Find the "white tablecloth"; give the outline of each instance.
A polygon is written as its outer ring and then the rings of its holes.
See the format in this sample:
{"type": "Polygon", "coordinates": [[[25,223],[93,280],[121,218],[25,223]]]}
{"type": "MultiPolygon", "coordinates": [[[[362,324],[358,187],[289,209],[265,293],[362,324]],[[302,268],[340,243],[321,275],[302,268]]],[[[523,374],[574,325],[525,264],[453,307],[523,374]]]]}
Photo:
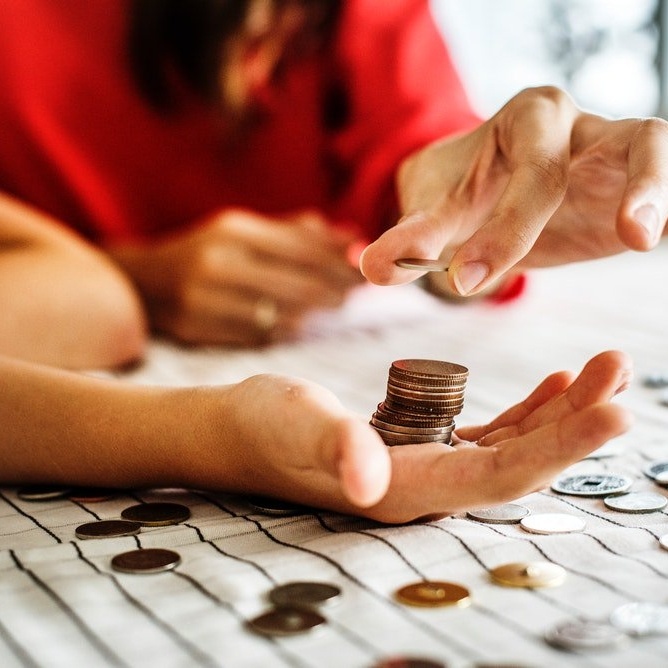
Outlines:
{"type": "MultiPolygon", "coordinates": [[[[520,500],[534,512],[569,512],[587,521],[585,532],[565,535],[533,535],[514,525],[481,524],[459,515],[431,523],[394,527],[321,511],[290,517],[265,516],[252,509],[243,498],[179,490],[142,491],[100,503],[30,502],[19,499],[15,489],[0,489],[0,666],[232,666],[367,667],[390,655],[420,655],[463,667],[489,663],[529,666],[668,666],[668,636],[634,638],[624,648],[578,654],[552,648],[542,637],[555,623],[579,617],[603,620],[619,605],[637,600],[668,604],[668,553],[657,540],[668,531],[667,513],[629,514],[607,510],[600,499],[557,495],[547,489],[520,500]],[[265,595],[275,585],[293,580],[325,580],[342,588],[340,602],[324,611],[329,623],[310,634],[269,640],[248,631],[244,622],[270,608],[265,595]],[[138,537],[81,541],[73,533],[79,524],[99,518],[114,518],[136,501],[167,500],[188,504],[193,517],[182,525],[144,529],[138,537]],[[469,588],[474,602],[469,608],[412,608],[396,603],[393,594],[399,586],[424,579],[453,581],[469,588]],[[563,566],[569,574],[564,585],[549,589],[505,588],[492,582],[488,571],[503,562],[547,560],[563,566]],[[180,553],[183,563],[171,572],[147,576],[119,574],[109,568],[112,555],[138,547],[167,547],[180,553]]],[[[361,289],[341,315],[325,314],[313,321],[301,342],[260,351],[192,350],[155,340],[142,367],[122,375],[127,381],[166,385],[228,383],[262,371],[304,376],[331,388],[349,408],[369,417],[384,396],[388,367],[395,358],[416,357],[451,360],[470,368],[465,407],[457,421],[459,425],[485,421],[524,396],[548,373],[561,368],[579,369],[590,356],[609,348],[625,349],[635,360],[637,377],[629,391],[618,398],[638,416],[631,432],[612,442],[607,458],[586,460],[571,468],[576,472],[618,472],[634,478],[634,489],[668,493],[642,474],[649,462],[668,459],[668,408],[659,404],[660,392],[641,385],[645,374],[668,370],[667,246],[649,254],[635,254],[533,273],[527,296],[510,305],[479,304],[467,306],[441,303],[415,287],[361,289]]]]}

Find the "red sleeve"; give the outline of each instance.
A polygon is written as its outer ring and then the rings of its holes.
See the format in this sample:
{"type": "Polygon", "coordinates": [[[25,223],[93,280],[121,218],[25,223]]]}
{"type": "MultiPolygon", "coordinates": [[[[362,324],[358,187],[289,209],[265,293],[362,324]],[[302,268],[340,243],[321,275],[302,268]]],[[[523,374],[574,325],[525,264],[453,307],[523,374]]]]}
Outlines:
{"type": "Polygon", "coordinates": [[[334,156],[352,175],[338,213],[338,218],[360,224],[368,238],[374,238],[392,223],[396,214],[395,171],[402,159],[411,152],[438,138],[477,126],[481,121],[472,110],[461,82],[430,11],[428,0],[391,0],[380,9],[376,0],[350,0],[346,2],[337,44],[337,59],[350,102],[350,121],[334,141],[334,156]]]}

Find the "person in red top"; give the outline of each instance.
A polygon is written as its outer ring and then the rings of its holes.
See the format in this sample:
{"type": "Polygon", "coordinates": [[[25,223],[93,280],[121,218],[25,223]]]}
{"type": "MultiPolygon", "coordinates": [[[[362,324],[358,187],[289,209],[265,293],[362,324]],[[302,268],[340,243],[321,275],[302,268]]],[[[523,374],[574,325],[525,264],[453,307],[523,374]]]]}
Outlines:
{"type": "Polygon", "coordinates": [[[566,466],[629,427],[630,415],[609,400],[628,383],[631,363],[623,353],[606,352],[590,360],[577,378],[563,371],[547,378],[527,399],[485,426],[458,429],[463,448],[386,448],[372,428],[347,412],[329,392],[300,380],[259,376],[227,388],[143,388],[101,381],[47,367],[111,367],[141,357],[149,326],[189,342],[252,344],[293,333],[310,310],[339,304],[361,279],[349,260],[351,245],[370,240],[359,265],[367,279],[383,284],[413,281],[420,273],[395,266],[397,257],[443,257],[451,266],[433,287],[460,295],[483,294],[515,270],[654,246],[662,234],[668,210],[668,130],[661,119],[611,121],[580,111],[562,91],[546,87],[521,92],[486,123],[475,118],[424,0],[353,0],[65,0],[22,0],[0,6],[0,340],[0,454],[4,482],[60,482],[114,486],[176,485],[255,492],[397,522],[514,499],[540,486],[566,466]],[[442,485],[448,479],[467,480],[469,485],[442,485]]]}

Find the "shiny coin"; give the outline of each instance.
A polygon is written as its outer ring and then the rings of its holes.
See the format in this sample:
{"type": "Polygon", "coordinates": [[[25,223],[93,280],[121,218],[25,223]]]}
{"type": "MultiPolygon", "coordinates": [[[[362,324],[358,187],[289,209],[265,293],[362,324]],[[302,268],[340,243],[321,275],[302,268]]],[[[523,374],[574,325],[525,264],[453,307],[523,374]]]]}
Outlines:
{"type": "Polygon", "coordinates": [[[582,519],[576,516],[564,513],[542,513],[529,515],[521,519],[520,524],[523,529],[529,532],[537,534],[553,534],[579,532],[584,530],[586,526],[586,522],[582,519]]]}
{"type": "Polygon", "coordinates": [[[68,498],[73,501],[83,503],[97,503],[112,499],[118,496],[118,491],[113,489],[101,488],[85,488],[81,487],[72,489],[69,493],[68,498]]]}
{"type": "Polygon", "coordinates": [[[255,510],[265,515],[284,516],[294,515],[305,512],[305,507],[293,503],[270,497],[253,495],[245,498],[246,502],[255,510]]]}
{"type": "Polygon", "coordinates": [[[398,267],[421,271],[433,271],[446,272],[448,269],[448,263],[444,261],[436,259],[437,260],[414,258],[401,258],[394,261],[398,267]]]}
{"type": "Polygon", "coordinates": [[[111,565],[114,570],[125,573],[138,574],[151,574],[158,573],[170,570],[176,567],[181,561],[180,556],[175,552],[170,550],[155,548],[148,549],[139,549],[119,554],[113,557],[111,561],[111,565]]]}
{"type": "Polygon", "coordinates": [[[141,532],[141,523],[125,520],[101,520],[94,522],[86,523],[79,526],[75,529],[75,535],[81,539],[91,539],[117,537],[135,535],[141,532]]]}
{"type": "Polygon", "coordinates": [[[506,586],[529,588],[539,588],[559,586],[566,580],[566,570],[559,565],[549,562],[513,562],[497,566],[489,572],[492,578],[496,583],[506,586]]]}
{"type": "MultiPolygon", "coordinates": [[[[663,484],[662,480],[664,475],[668,475],[668,461],[659,461],[651,464],[644,469],[644,472],[646,476],[656,481],[660,484],[663,484]]],[[[666,478],[667,483],[668,482],[668,478],[666,478]]]]}
{"type": "Polygon", "coordinates": [[[559,493],[563,494],[579,496],[604,496],[627,491],[632,485],[632,479],[626,476],[614,474],[582,474],[578,475],[565,476],[558,479],[552,484],[552,490],[559,493]]]}
{"type": "Polygon", "coordinates": [[[468,517],[480,522],[494,524],[512,524],[517,523],[529,514],[530,510],[522,505],[509,503],[503,505],[487,508],[479,509],[467,512],[468,517]]]}
{"type": "Polygon", "coordinates": [[[422,607],[437,607],[454,605],[460,607],[467,607],[471,602],[469,589],[455,583],[438,581],[424,581],[402,587],[395,592],[396,599],[403,604],[422,607]]]}
{"type": "Polygon", "coordinates": [[[417,657],[403,656],[401,657],[392,657],[380,660],[380,661],[374,664],[373,668],[446,668],[446,664],[442,662],[430,659],[417,657]]]}
{"type": "Polygon", "coordinates": [[[144,526],[163,526],[177,524],[186,520],[190,517],[190,512],[189,508],[183,505],[174,503],[164,503],[157,502],[138,504],[125,509],[121,512],[121,518],[138,522],[144,526]]]}
{"type": "Polygon", "coordinates": [[[469,369],[462,365],[446,361],[426,359],[403,359],[392,362],[390,373],[395,373],[403,377],[420,378],[421,382],[430,377],[440,381],[449,380],[456,380],[463,381],[468,377],[469,369]]]}
{"type": "Polygon", "coordinates": [[[71,488],[67,487],[46,485],[33,485],[23,487],[17,490],[17,494],[20,499],[28,501],[43,501],[60,499],[66,497],[69,493],[71,488]]]}
{"type": "Polygon", "coordinates": [[[341,594],[341,589],[335,585],[319,582],[298,581],[284,584],[276,587],[269,592],[269,599],[274,605],[284,607],[315,607],[331,602],[341,594]]]}
{"type": "Polygon", "coordinates": [[[665,534],[659,538],[659,543],[661,547],[667,550],[668,550],[668,534],[665,534]]]}
{"type": "Polygon", "coordinates": [[[609,508],[617,511],[631,513],[646,513],[658,511],[665,507],[668,502],[667,498],[660,494],[649,492],[633,492],[604,498],[604,504],[609,508]]]}
{"type": "Polygon", "coordinates": [[[315,611],[303,608],[280,607],[256,617],[248,622],[249,628],[259,634],[271,636],[286,636],[304,633],[322,624],[326,623],[326,619],[315,611]]]}
{"type": "Polygon", "coordinates": [[[614,626],[631,635],[638,636],[668,634],[668,605],[649,602],[635,602],[622,605],[615,609],[610,616],[610,621],[614,626]]]}
{"type": "Polygon", "coordinates": [[[607,623],[590,620],[578,619],[560,623],[547,632],[545,636],[546,641],[552,645],[560,648],[574,650],[596,650],[617,648],[626,642],[629,638],[622,631],[607,623]]]}

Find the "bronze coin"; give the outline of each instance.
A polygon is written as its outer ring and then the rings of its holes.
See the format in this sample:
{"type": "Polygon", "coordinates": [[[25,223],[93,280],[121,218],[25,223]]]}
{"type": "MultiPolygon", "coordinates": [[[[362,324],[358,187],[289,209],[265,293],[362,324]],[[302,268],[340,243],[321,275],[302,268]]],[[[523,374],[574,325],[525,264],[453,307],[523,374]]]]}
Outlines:
{"type": "Polygon", "coordinates": [[[467,607],[471,602],[469,589],[451,582],[435,581],[423,581],[405,586],[396,591],[395,596],[399,602],[409,605],[423,607],[438,607],[454,605],[460,607],[467,607]]]}
{"type": "Polygon", "coordinates": [[[123,510],[121,514],[122,518],[129,520],[138,522],[144,526],[163,526],[177,524],[186,520],[190,517],[190,509],[184,505],[173,503],[152,502],[134,505],[123,510]]]}
{"type": "Polygon", "coordinates": [[[559,565],[549,562],[513,562],[498,566],[490,571],[491,578],[499,584],[506,586],[530,588],[555,587],[562,584],[566,578],[566,570],[559,565]]]}
{"type": "Polygon", "coordinates": [[[118,491],[113,489],[90,487],[79,487],[71,490],[68,495],[68,498],[73,501],[83,503],[96,503],[106,501],[114,498],[118,495],[118,491]]]}
{"type": "Polygon", "coordinates": [[[111,519],[87,523],[81,525],[76,528],[75,533],[76,537],[83,539],[91,539],[117,537],[135,535],[141,531],[141,523],[125,520],[117,520],[111,519]]]}
{"type": "Polygon", "coordinates": [[[285,606],[276,608],[253,619],[248,622],[248,627],[257,633],[269,636],[288,636],[304,633],[322,624],[326,623],[326,619],[321,615],[313,610],[305,608],[285,606]]]}
{"type": "Polygon", "coordinates": [[[175,568],[181,561],[180,556],[175,552],[170,550],[155,548],[149,548],[147,549],[139,549],[119,554],[113,557],[111,561],[111,565],[114,570],[125,573],[136,574],[151,574],[163,572],[175,568]]]}

